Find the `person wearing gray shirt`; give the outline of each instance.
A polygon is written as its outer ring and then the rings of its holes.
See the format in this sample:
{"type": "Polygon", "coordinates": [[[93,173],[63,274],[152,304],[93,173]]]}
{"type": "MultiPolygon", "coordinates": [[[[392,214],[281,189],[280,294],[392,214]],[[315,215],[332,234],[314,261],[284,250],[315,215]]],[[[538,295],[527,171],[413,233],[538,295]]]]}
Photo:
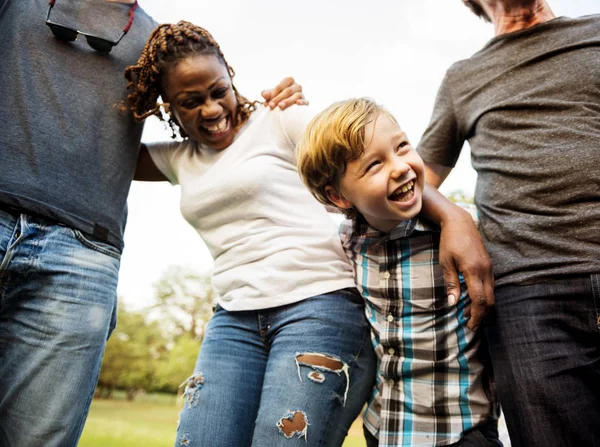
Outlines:
{"type": "Polygon", "coordinates": [[[478,174],[475,197],[480,219],[480,231],[494,265],[496,306],[485,325],[489,341],[502,405],[513,446],[600,446],[600,277],[600,83],[600,15],[575,18],[555,17],[545,0],[473,0],[464,2],[477,14],[494,24],[497,35],[469,59],[455,63],[447,72],[438,93],[431,121],[417,149],[426,163],[428,181],[438,187],[455,164],[465,141],[470,143],[473,166],[478,174]]]}
{"type": "MultiPolygon", "coordinates": [[[[106,340],[116,324],[117,282],[126,216],[126,200],[138,157],[142,127],[116,105],[126,98],[125,67],[135,64],[156,22],[133,0],[0,0],[0,83],[3,95],[0,110],[0,367],[0,446],[75,446],[82,432],[97,381],[106,340]]],[[[302,90],[290,78],[266,94],[276,102],[284,97],[274,94],[288,85],[287,94],[297,100],[302,90]]]]}

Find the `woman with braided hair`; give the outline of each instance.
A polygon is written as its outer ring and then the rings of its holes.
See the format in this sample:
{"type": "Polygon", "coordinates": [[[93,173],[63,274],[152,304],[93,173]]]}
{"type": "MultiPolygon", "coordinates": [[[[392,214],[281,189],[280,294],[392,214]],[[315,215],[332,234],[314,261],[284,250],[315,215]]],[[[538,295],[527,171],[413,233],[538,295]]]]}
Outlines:
{"type": "Polygon", "coordinates": [[[214,258],[213,286],[219,298],[216,310],[207,327],[195,370],[187,382],[184,408],[181,413],[176,445],[223,447],[316,445],[339,446],[369,395],[374,382],[375,360],[361,297],[355,290],[351,267],[340,244],[335,223],[302,184],[295,167],[294,146],[309,116],[306,106],[271,110],[240,95],[232,82],[234,73],[212,36],[203,28],[184,22],[158,26],[147,41],[137,65],[126,68],[129,85],[128,106],[138,121],[154,115],[167,120],[174,134],[184,140],[150,145],[142,150],[136,176],[140,180],[165,180],[181,185],[181,211],[186,220],[199,232],[214,258]]]}

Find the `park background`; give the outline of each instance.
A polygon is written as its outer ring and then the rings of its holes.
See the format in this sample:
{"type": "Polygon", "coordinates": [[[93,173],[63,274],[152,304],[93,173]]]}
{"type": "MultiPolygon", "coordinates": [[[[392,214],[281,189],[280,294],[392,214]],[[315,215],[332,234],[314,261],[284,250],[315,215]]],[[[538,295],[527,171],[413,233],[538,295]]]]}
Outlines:
{"type": "MultiPolygon", "coordinates": [[[[450,64],[476,53],[493,35],[493,26],[475,17],[459,0],[307,0],[300,2],[265,0],[223,0],[212,2],[201,0],[139,0],[140,5],[160,23],[187,20],[207,28],[219,43],[229,63],[236,71],[235,84],[241,93],[251,99],[260,99],[261,90],[275,86],[283,77],[292,75],[302,86],[306,97],[316,112],[337,100],[360,96],[371,97],[392,111],[415,147],[429,121],[438,86],[450,64]]],[[[129,215],[118,290],[120,303],[118,326],[108,345],[99,388],[80,445],[84,447],[101,446],[164,446],[173,444],[181,399],[177,398],[178,385],[191,373],[202,336],[203,325],[210,316],[212,295],[209,279],[213,259],[196,233],[179,214],[179,188],[168,185],[134,182],[129,195],[129,215]]],[[[455,169],[442,188],[443,193],[472,197],[476,176],[470,165],[470,156],[467,144],[455,169]]],[[[573,17],[600,12],[599,0],[548,0],[556,15],[573,17]]],[[[152,119],[146,126],[142,140],[147,142],[168,139],[170,134],[160,121],[152,119]]],[[[359,427],[351,435],[345,446],[363,446],[359,427]]]]}

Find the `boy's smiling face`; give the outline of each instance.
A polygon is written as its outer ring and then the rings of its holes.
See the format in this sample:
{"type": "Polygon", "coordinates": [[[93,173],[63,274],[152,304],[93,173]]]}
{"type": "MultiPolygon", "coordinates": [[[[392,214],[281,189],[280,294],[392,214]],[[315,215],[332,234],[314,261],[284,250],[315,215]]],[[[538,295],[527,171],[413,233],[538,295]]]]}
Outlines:
{"type": "Polygon", "coordinates": [[[365,127],[365,138],[366,148],[359,158],[348,163],[345,173],[340,182],[340,192],[335,191],[332,186],[327,189],[330,200],[338,206],[345,209],[355,207],[365,218],[371,227],[384,232],[390,231],[402,221],[415,217],[421,210],[424,181],[424,165],[422,160],[410,144],[406,136],[397,123],[385,114],[380,114],[365,127]]]}

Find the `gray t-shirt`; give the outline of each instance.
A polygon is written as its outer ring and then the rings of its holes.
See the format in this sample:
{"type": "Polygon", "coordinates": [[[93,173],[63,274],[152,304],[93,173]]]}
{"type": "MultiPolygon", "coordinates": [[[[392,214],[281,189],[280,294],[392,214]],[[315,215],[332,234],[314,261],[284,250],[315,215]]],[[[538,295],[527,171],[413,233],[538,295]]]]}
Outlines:
{"type": "MultiPolygon", "coordinates": [[[[99,53],[89,47],[82,35],[73,43],[58,41],[44,22],[48,8],[48,0],[0,0],[0,85],[2,100],[0,111],[0,202],[51,218],[121,247],[126,216],[126,199],[135,168],[142,128],[131,119],[130,114],[121,112],[114,106],[127,95],[123,69],[137,61],[146,39],[156,24],[139,6],[129,32],[109,54],[99,53]]],[[[49,18],[55,22],[115,41],[119,38],[128,21],[130,5],[96,0],[57,0],[49,18]]]]}
{"type": "Polygon", "coordinates": [[[453,167],[466,139],[471,146],[473,166],[478,174],[475,198],[480,214],[480,230],[493,261],[497,285],[534,283],[553,278],[600,272],[600,14],[574,19],[561,17],[528,29],[495,37],[483,49],[467,60],[456,63],[448,71],[439,91],[431,122],[418,147],[418,151],[425,161],[453,167]]]}

